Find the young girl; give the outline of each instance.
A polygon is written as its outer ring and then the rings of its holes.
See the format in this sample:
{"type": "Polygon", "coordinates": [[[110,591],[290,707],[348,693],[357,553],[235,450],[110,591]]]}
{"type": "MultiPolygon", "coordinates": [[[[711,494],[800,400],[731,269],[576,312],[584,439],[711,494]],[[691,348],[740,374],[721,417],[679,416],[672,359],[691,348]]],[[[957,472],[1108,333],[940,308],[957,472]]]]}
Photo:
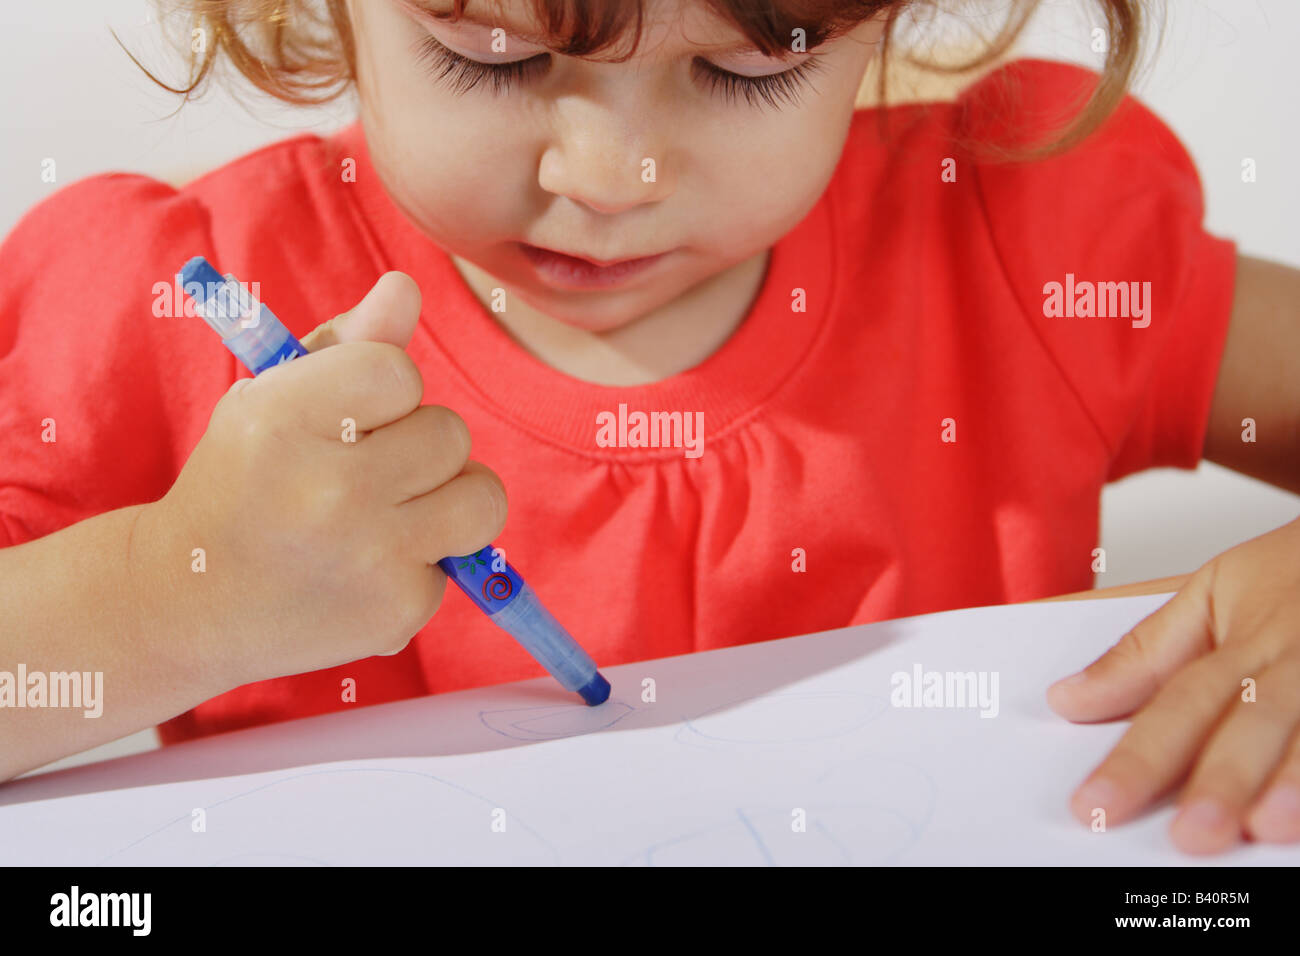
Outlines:
{"type": "MultiPolygon", "coordinates": [[[[103,671],[108,705],[97,722],[57,708],[4,710],[3,777],[159,722],[164,742],[349,707],[347,681],[363,705],[540,675],[540,667],[461,595],[444,596],[436,560],[497,544],[602,667],[952,608],[1026,600],[1090,587],[1102,484],[1153,465],[1192,468],[1204,456],[1300,491],[1300,273],[1238,257],[1232,242],[1205,234],[1198,172],[1172,132],[1125,91],[1144,18],[1139,0],[1098,0],[1110,43],[1104,72],[1027,59],[992,70],[952,102],[854,111],[859,86],[909,0],[819,3],[329,0],[318,19],[301,2],[194,2],[195,88],[222,56],[263,89],[294,102],[357,86],[360,121],[331,139],[304,135],[258,151],[177,190],[139,175],[101,175],[67,188],[30,212],[0,250],[0,603],[0,660],[44,671],[103,671]],[[194,254],[247,282],[314,354],[251,380],[174,290],[174,273],[194,254]],[[1244,417],[1255,420],[1259,441],[1241,442],[1244,417]]],[[[1131,731],[1074,796],[1076,815],[1129,819],[1190,772],[1172,837],[1188,851],[1300,837],[1300,525],[1291,525],[1221,555],[1098,663],[1052,690],[1053,706],[1074,721],[1136,715],[1131,731]],[[1259,687],[1255,703],[1238,702],[1244,677],[1259,687]]],[[[987,56],[999,57],[1035,3],[1024,2],[987,56]]]]}

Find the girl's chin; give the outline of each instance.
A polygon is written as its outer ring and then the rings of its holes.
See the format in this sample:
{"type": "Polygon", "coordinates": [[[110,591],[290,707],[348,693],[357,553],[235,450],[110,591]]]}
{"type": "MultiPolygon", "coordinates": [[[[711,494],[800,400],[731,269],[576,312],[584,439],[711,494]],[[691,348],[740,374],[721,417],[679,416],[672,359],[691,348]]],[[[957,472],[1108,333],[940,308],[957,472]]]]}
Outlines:
{"type": "Polygon", "coordinates": [[[574,329],[594,334],[608,333],[628,325],[645,315],[648,310],[631,308],[626,303],[617,308],[611,308],[610,304],[593,300],[576,309],[573,296],[550,292],[538,294],[533,289],[526,293],[520,291],[516,293],[521,300],[533,310],[556,322],[574,329]]]}

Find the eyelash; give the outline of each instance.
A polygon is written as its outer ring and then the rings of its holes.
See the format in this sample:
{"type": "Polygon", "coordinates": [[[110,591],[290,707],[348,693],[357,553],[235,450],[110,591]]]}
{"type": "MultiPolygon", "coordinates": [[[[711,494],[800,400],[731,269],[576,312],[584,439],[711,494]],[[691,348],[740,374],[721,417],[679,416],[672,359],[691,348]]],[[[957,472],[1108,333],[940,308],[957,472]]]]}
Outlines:
{"type": "Polygon", "coordinates": [[[741,96],[749,106],[757,106],[760,100],[765,104],[779,109],[783,105],[797,105],[800,92],[810,84],[810,75],[821,67],[820,58],[814,55],[788,70],[764,76],[747,77],[724,70],[705,60],[699,59],[693,61],[692,68],[708,86],[710,92],[720,92],[729,105],[741,96]]]}
{"type": "MultiPolygon", "coordinates": [[[[449,82],[454,93],[467,93],[485,80],[491,82],[493,94],[507,93],[511,87],[540,75],[549,65],[550,54],[542,53],[523,60],[499,64],[482,63],[454,52],[431,36],[426,36],[418,44],[417,59],[425,64],[436,80],[449,82]]],[[[796,104],[800,93],[813,73],[822,65],[815,54],[789,70],[765,76],[747,77],[724,70],[702,59],[693,60],[692,70],[711,92],[719,92],[729,104],[742,97],[748,105],[755,106],[761,102],[776,108],[786,104],[796,104]]]]}
{"type": "Polygon", "coordinates": [[[468,58],[454,52],[429,35],[419,42],[417,59],[425,63],[436,80],[448,80],[453,92],[459,94],[467,92],[486,79],[493,83],[493,93],[507,92],[512,85],[532,78],[533,74],[540,73],[549,65],[549,54],[544,53],[522,60],[500,64],[488,64],[468,58]]]}

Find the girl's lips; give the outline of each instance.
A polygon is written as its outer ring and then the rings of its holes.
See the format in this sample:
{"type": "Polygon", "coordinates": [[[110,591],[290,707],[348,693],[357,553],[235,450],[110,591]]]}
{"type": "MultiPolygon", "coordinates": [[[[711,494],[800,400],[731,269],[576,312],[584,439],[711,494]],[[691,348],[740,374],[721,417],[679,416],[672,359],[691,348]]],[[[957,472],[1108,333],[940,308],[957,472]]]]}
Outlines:
{"type": "Polygon", "coordinates": [[[641,273],[664,257],[667,253],[625,260],[603,265],[598,265],[587,260],[522,243],[518,245],[538,276],[547,284],[562,288],[596,288],[613,286],[641,273]]]}

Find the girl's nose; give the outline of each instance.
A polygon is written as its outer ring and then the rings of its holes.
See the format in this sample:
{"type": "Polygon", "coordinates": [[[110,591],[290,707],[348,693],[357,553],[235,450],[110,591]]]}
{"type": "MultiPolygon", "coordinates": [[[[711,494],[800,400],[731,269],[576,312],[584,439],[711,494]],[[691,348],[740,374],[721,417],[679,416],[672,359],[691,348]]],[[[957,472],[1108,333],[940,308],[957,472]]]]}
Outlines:
{"type": "Polygon", "coordinates": [[[566,112],[563,130],[558,132],[541,155],[538,170],[538,184],[547,192],[568,198],[597,212],[611,215],[664,199],[671,191],[664,138],[648,134],[641,118],[620,110],[617,114],[592,102],[566,112]]]}

